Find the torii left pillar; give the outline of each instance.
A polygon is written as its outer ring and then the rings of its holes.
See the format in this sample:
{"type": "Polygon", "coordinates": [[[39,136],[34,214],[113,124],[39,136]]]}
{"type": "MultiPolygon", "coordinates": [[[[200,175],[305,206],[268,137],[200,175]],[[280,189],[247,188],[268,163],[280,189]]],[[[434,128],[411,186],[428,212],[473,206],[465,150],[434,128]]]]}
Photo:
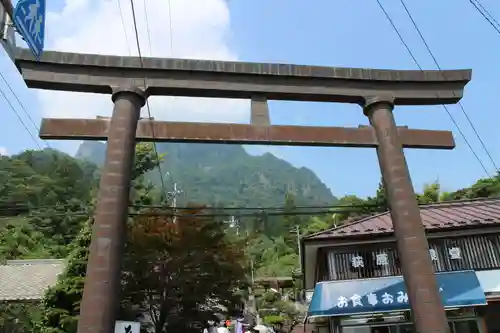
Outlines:
{"type": "Polygon", "coordinates": [[[113,90],[112,99],[114,103],[114,108],[108,132],[106,159],[101,177],[97,204],[92,231],[92,235],[84,290],[80,310],[80,316],[78,324],[78,333],[110,333],[114,331],[115,320],[118,310],[120,285],[121,259],[126,238],[127,210],[130,190],[131,172],[134,160],[136,141],[136,131],[141,109],[145,104],[147,96],[145,92],[137,88],[118,88],[113,90]]]}

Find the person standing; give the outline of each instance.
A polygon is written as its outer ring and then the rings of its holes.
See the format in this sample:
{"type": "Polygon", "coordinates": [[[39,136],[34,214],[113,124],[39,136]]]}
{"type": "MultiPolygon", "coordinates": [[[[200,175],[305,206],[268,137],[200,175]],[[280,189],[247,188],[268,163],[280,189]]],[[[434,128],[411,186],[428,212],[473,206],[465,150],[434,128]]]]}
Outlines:
{"type": "Polygon", "coordinates": [[[228,328],[227,327],[227,322],[224,322],[221,326],[217,328],[217,333],[230,333],[228,328]]]}

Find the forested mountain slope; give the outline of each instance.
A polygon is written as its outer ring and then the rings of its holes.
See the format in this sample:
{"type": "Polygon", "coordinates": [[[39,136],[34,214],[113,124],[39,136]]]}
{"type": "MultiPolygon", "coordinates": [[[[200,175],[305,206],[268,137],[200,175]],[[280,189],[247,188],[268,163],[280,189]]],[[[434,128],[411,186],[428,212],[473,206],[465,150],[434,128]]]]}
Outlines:
{"type": "MultiPolygon", "coordinates": [[[[336,200],[330,190],[311,170],[304,168],[296,168],[289,163],[269,153],[259,156],[249,155],[242,146],[234,145],[171,143],[158,143],[157,148],[159,154],[165,154],[161,169],[164,174],[164,181],[170,188],[173,180],[178,183],[183,192],[179,202],[199,202],[229,206],[242,206],[265,207],[282,205],[285,193],[292,193],[295,197],[296,202],[301,205],[332,205],[336,200]],[[171,176],[165,175],[168,171],[171,176]]],[[[104,163],[105,144],[100,142],[83,142],[77,152],[76,157],[100,165],[104,163]]],[[[160,183],[159,171],[155,170],[149,173],[149,178],[156,184],[160,183]]]]}

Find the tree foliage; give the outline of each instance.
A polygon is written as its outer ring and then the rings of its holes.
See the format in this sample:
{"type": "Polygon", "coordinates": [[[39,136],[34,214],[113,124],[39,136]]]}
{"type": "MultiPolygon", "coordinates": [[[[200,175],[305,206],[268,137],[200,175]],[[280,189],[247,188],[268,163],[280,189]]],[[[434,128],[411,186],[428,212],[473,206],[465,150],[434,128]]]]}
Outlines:
{"type": "Polygon", "coordinates": [[[197,331],[208,319],[214,320],[214,312],[226,313],[227,309],[232,310],[239,301],[233,292],[244,284],[245,274],[243,249],[228,240],[224,231],[224,225],[211,217],[195,217],[195,214],[203,214],[203,209],[185,211],[174,223],[171,217],[149,215],[133,220],[129,230],[129,239],[125,256],[123,274],[123,309],[131,309],[134,304],[134,313],[128,313],[134,317],[147,317],[151,319],[154,332],[180,331],[184,332],[197,331]]]}
{"type": "Polygon", "coordinates": [[[32,332],[36,331],[38,323],[40,319],[40,311],[37,306],[29,303],[17,302],[0,302],[0,332],[7,333],[19,333],[32,332]]]}
{"type": "Polygon", "coordinates": [[[267,291],[259,297],[258,304],[259,314],[267,324],[275,326],[288,325],[289,331],[293,330],[293,327],[298,324],[299,312],[294,303],[286,300],[283,300],[280,294],[273,291],[267,291]]]}

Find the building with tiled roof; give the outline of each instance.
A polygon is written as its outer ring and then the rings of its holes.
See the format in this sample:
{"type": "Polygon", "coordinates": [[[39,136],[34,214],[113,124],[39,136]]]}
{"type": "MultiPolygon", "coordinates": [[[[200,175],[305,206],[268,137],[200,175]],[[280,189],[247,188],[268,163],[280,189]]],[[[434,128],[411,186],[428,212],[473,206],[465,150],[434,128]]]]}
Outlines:
{"type": "Polygon", "coordinates": [[[37,259],[35,260],[10,260],[0,266],[0,301],[36,301],[41,299],[48,288],[56,283],[59,274],[62,273],[65,267],[65,261],[56,259],[37,259]]]}
{"type": "MultiPolygon", "coordinates": [[[[500,199],[478,199],[476,200],[458,201],[446,202],[420,206],[420,214],[425,228],[428,232],[448,230],[454,230],[481,226],[500,225],[500,199]]],[[[371,236],[376,235],[388,235],[393,233],[393,224],[390,214],[387,210],[386,212],[362,218],[335,228],[330,229],[306,236],[304,239],[309,240],[315,240],[367,235],[371,236]]]]}
{"type": "MultiPolygon", "coordinates": [[[[409,314],[409,303],[394,235],[393,225],[390,212],[385,212],[351,221],[340,226],[303,237],[301,241],[304,286],[310,302],[308,316],[317,322],[317,331],[345,333],[355,331],[348,325],[356,325],[356,333],[373,332],[371,322],[378,322],[382,332],[396,332],[412,326],[409,314]],[[392,324],[382,324],[386,320],[392,320],[392,324]],[[391,319],[386,319],[386,313],[392,315],[391,319]]],[[[473,332],[500,331],[500,317],[495,314],[500,313],[500,236],[500,198],[446,202],[420,206],[420,213],[429,243],[429,255],[433,264],[444,306],[448,310],[451,332],[473,332]],[[466,331],[460,326],[469,325],[466,331]]]]}

